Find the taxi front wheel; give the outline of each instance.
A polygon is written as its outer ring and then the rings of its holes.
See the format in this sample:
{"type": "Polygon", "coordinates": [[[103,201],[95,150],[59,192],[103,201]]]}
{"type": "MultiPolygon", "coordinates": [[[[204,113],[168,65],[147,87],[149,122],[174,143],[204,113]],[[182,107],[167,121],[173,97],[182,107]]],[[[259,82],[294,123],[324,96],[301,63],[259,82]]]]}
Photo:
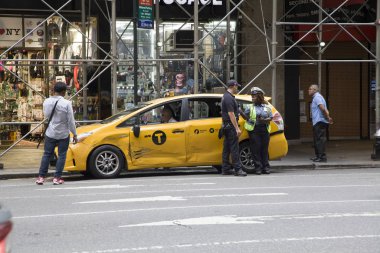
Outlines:
{"type": "Polygon", "coordinates": [[[89,165],[88,170],[93,177],[102,179],[113,178],[118,176],[124,167],[124,158],[120,150],[113,146],[106,145],[98,148],[91,154],[89,161],[89,165]]]}

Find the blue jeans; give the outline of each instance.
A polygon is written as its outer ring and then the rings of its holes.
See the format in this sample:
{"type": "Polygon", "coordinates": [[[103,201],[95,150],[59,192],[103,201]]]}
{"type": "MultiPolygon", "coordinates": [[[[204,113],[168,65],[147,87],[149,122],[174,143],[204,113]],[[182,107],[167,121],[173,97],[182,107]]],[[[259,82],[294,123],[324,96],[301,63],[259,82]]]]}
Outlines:
{"type": "Polygon", "coordinates": [[[44,153],[41,160],[41,163],[39,171],[39,176],[43,177],[47,174],[49,166],[51,156],[54,154],[54,150],[57,145],[58,147],[58,159],[56,163],[56,170],[54,176],[55,177],[61,177],[63,169],[65,164],[67,151],[68,150],[69,142],[70,139],[69,136],[67,138],[58,140],[58,139],[49,138],[48,136],[45,136],[44,147],[44,153]]]}

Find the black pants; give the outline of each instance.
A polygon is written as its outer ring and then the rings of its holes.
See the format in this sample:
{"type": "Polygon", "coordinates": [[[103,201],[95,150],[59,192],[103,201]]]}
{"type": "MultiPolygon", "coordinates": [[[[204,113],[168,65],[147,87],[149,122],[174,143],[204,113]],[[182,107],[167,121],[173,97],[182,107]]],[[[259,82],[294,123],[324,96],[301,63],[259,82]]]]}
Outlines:
{"type": "Polygon", "coordinates": [[[227,171],[231,169],[231,164],[229,158],[231,154],[232,162],[232,167],[236,172],[240,170],[241,169],[241,165],[239,152],[239,148],[238,137],[236,131],[234,127],[228,127],[224,129],[224,139],[222,157],[223,164],[222,165],[222,169],[223,171],[227,171]]]}
{"type": "Polygon", "coordinates": [[[268,151],[270,136],[267,129],[266,125],[260,125],[255,127],[256,128],[252,131],[248,131],[250,141],[250,145],[253,163],[257,172],[259,172],[263,170],[269,170],[269,155],[268,151]]]}
{"type": "Polygon", "coordinates": [[[327,139],[327,134],[328,124],[323,122],[319,122],[313,126],[313,133],[314,145],[315,153],[316,157],[324,159],[326,158],[325,149],[325,147],[327,139]]]}

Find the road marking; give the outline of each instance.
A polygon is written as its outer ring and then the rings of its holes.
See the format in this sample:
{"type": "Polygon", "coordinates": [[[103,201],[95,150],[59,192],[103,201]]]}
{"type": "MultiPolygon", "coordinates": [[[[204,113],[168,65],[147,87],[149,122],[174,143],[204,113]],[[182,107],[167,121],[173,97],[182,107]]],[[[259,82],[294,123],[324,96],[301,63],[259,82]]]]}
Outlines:
{"type": "Polygon", "coordinates": [[[185,249],[186,248],[196,250],[198,250],[194,248],[199,248],[220,246],[239,245],[249,244],[266,243],[272,243],[295,242],[320,241],[334,240],[369,239],[376,239],[380,238],[380,235],[342,235],[338,236],[326,236],[322,237],[318,236],[314,237],[283,238],[263,239],[258,239],[235,241],[229,241],[211,242],[188,244],[162,245],[148,246],[144,246],[127,248],[107,249],[91,251],[74,251],[71,253],[103,253],[126,252],[147,251],[160,250],[164,251],[185,249]]]}
{"type": "Polygon", "coordinates": [[[104,185],[86,186],[66,187],[54,187],[35,189],[38,191],[58,190],[72,190],[91,189],[118,189],[136,187],[143,187],[162,186],[177,186],[196,185],[214,185],[217,183],[209,183],[205,182],[207,183],[192,183],[174,184],[170,184],[150,185],[119,185],[121,184],[113,185],[104,185]]]}
{"type": "Polygon", "coordinates": [[[350,200],[328,201],[316,201],[294,202],[265,202],[237,204],[224,204],[208,205],[186,206],[160,207],[149,208],[131,209],[110,210],[106,211],[86,212],[65,213],[55,214],[32,215],[26,216],[16,216],[12,219],[28,219],[56,217],[78,216],[81,215],[99,215],[119,213],[132,212],[154,211],[154,212],[166,210],[173,210],[188,209],[192,208],[196,209],[205,208],[228,208],[232,207],[255,206],[261,206],[265,205],[269,206],[282,205],[301,205],[308,204],[306,205],[315,204],[319,205],[322,204],[326,204],[330,205],[333,204],[356,203],[375,203],[380,202],[380,200],[369,199],[371,200],[350,200]]]}
{"type": "Polygon", "coordinates": [[[115,203],[134,202],[146,202],[165,201],[183,201],[187,200],[182,197],[162,196],[158,196],[154,197],[136,198],[121,199],[103,200],[94,201],[76,202],[72,204],[87,204],[106,203],[115,203]]]}
{"type": "Polygon", "coordinates": [[[124,225],[118,226],[121,228],[138,227],[161,226],[185,226],[208,225],[222,225],[245,224],[264,224],[265,221],[284,220],[314,219],[340,218],[363,217],[380,217],[380,212],[367,212],[363,213],[330,213],[308,214],[286,215],[261,216],[241,217],[234,215],[213,216],[194,218],[175,220],[166,221],[162,221],[147,223],[124,225]]]}
{"type": "Polygon", "coordinates": [[[227,197],[234,197],[255,196],[280,196],[289,195],[286,193],[256,193],[254,194],[235,194],[213,195],[208,195],[186,196],[175,196],[177,197],[169,196],[159,196],[147,198],[136,198],[116,199],[112,199],[91,201],[75,202],[72,204],[88,204],[109,203],[116,203],[133,202],[154,201],[171,201],[186,200],[190,198],[206,198],[227,197]]]}
{"type": "MultiPolygon", "coordinates": [[[[127,191],[107,192],[85,193],[69,194],[65,194],[55,195],[55,197],[72,197],[85,196],[116,195],[134,194],[153,193],[168,193],[182,192],[217,191],[219,192],[224,191],[231,191],[238,190],[236,191],[257,190],[273,190],[300,189],[304,189],[313,188],[311,189],[320,188],[345,188],[368,187],[380,187],[380,185],[331,185],[317,186],[313,186],[307,185],[309,186],[294,186],[262,187],[239,187],[217,188],[205,188],[187,189],[157,190],[153,190],[127,191]]],[[[2,200],[21,199],[34,199],[51,198],[51,196],[41,195],[36,195],[28,196],[22,195],[24,196],[6,197],[2,197],[2,200]]],[[[61,188],[59,185],[57,189],[61,188]]]]}
{"type": "MultiPolygon", "coordinates": [[[[216,179],[217,180],[234,180],[232,179],[241,180],[238,178],[232,177],[218,176],[196,177],[190,175],[186,175],[186,178],[167,178],[172,176],[168,175],[168,177],[160,177],[160,179],[149,178],[139,179],[128,178],[120,179],[112,179],[96,180],[99,182],[108,182],[119,183],[117,182],[125,183],[138,182],[142,182],[146,183],[147,181],[151,182],[157,181],[161,182],[166,181],[175,181],[202,180],[216,179]]],[[[266,175],[265,178],[269,178],[304,177],[324,177],[339,176],[340,178],[349,176],[353,176],[356,178],[359,176],[371,176],[380,175],[380,172],[376,172],[346,173],[322,173],[322,170],[317,170],[319,174],[312,173],[316,171],[316,170],[309,170],[310,174],[300,174],[296,175],[292,173],[287,173],[266,175]]],[[[1,185],[0,184],[0,188],[15,187],[23,187],[34,186],[34,180],[32,179],[31,183],[25,184],[5,184],[6,182],[22,181],[25,179],[11,179],[8,181],[4,181],[4,184],[1,185]]],[[[66,181],[66,184],[94,184],[93,180],[85,181],[82,180],[78,181],[66,181]]],[[[346,169],[337,169],[340,171],[346,171],[346,169]]],[[[258,177],[251,177],[254,179],[258,179],[258,177]]],[[[299,170],[292,170],[292,172],[297,171],[301,171],[299,170]]],[[[363,169],[358,169],[357,171],[365,170],[363,169]]],[[[376,169],[370,169],[373,170],[378,170],[376,169]]],[[[355,169],[350,169],[351,171],[355,169]]],[[[289,169],[285,171],[290,171],[289,169]]],[[[259,179],[262,180],[262,178],[259,179]]]]}

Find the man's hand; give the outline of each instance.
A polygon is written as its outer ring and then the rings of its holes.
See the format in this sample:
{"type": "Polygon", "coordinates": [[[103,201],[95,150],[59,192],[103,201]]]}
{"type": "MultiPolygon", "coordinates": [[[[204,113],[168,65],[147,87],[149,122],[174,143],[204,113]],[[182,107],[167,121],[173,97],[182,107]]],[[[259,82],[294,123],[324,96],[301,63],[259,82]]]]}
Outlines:
{"type": "Polygon", "coordinates": [[[74,135],[73,138],[73,143],[76,144],[78,142],[77,135],[74,135]]]}
{"type": "Polygon", "coordinates": [[[330,117],[328,117],[329,124],[333,124],[334,123],[332,118],[330,117]]]}
{"type": "Polygon", "coordinates": [[[241,128],[236,128],[236,132],[238,137],[240,137],[241,133],[242,133],[240,129],[241,128]]]}

